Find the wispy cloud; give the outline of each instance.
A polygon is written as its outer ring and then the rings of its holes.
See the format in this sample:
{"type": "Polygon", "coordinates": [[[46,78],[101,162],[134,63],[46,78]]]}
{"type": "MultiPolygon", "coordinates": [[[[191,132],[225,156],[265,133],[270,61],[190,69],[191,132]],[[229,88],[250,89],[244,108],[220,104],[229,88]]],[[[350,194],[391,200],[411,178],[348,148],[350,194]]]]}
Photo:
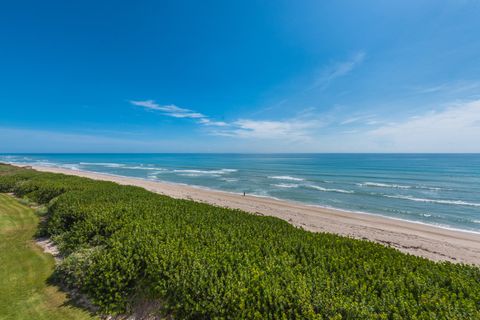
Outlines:
{"type": "Polygon", "coordinates": [[[165,115],[172,117],[179,118],[190,118],[197,119],[206,118],[206,116],[200,113],[193,111],[189,109],[179,107],[175,105],[161,105],[157,104],[154,100],[136,101],[133,100],[129,102],[136,106],[138,106],[153,110],[163,111],[165,115]]]}
{"type": "Polygon", "coordinates": [[[225,122],[219,121],[214,121],[210,119],[205,115],[186,108],[182,108],[175,105],[161,105],[157,103],[153,100],[146,100],[140,101],[132,100],[129,102],[133,105],[141,107],[148,109],[162,111],[164,115],[171,117],[178,118],[184,118],[195,119],[200,124],[210,126],[224,126],[229,125],[225,122]]]}
{"type": "Polygon", "coordinates": [[[355,53],[351,58],[345,61],[333,63],[333,64],[326,67],[315,80],[309,89],[319,88],[322,90],[326,89],[332,81],[336,79],[344,76],[348,74],[364,61],[366,55],[364,51],[360,51],[355,53]]]}
{"type": "Polygon", "coordinates": [[[349,117],[340,122],[340,125],[344,125],[361,124],[373,125],[379,123],[376,119],[375,121],[375,115],[360,115],[362,116],[357,116],[349,117]]]}
{"type": "Polygon", "coordinates": [[[414,91],[419,94],[427,94],[444,93],[449,94],[464,93],[473,92],[477,93],[480,88],[480,81],[468,81],[462,80],[464,81],[457,81],[449,82],[427,86],[419,86],[414,88],[414,91]]]}

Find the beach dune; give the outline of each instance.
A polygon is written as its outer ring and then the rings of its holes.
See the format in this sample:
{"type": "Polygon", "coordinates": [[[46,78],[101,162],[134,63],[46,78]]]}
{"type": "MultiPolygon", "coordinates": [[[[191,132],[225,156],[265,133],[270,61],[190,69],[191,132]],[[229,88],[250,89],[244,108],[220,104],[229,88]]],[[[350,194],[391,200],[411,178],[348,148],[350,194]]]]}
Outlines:
{"type": "Polygon", "coordinates": [[[373,241],[396,248],[400,251],[438,261],[447,261],[480,265],[480,234],[476,233],[453,230],[369,214],[355,213],[338,210],[312,206],[286,201],[249,195],[244,195],[212,190],[208,190],[184,185],[144,180],[142,179],[66,169],[40,166],[33,166],[33,169],[46,172],[60,173],[85,177],[97,180],[112,181],[120,184],[137,186],[142,187],[153,192],[181,199],[187,199],[219,206],[243,210],[254,214],[278,217],[294,225],[313,232],[327,232],[355,238],[373,241]]]}

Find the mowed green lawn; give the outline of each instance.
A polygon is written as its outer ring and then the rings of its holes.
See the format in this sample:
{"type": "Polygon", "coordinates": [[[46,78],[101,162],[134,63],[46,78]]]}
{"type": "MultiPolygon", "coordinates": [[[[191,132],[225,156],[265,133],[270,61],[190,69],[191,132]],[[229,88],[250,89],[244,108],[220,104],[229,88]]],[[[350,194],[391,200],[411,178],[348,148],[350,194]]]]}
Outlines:
{"type": "Polygon", "coordinates": [[[47,278],[53,273],[54,261],[53,257],[45,253],[36,245],[32,239],[39,221],[33,210],[20,204],[16,199],[4,194],[0,194],[0,320],[25,319],[39,320],[44,319],[52,320],[59,319],[94,319],[87,312],[67,304],[67,296],[56,287],[47,284],[47,278]]]}

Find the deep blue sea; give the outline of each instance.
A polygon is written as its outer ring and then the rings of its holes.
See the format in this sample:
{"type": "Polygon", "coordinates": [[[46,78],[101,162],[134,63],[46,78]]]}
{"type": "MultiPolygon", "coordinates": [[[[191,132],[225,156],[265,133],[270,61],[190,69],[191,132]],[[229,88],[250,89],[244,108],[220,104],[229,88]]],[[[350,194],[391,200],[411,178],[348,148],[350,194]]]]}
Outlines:
{"type": "Polygon", "coordinates": [[[19,163],[58,167],[178,183],[226,191],[295,201],[313,205],[336,208],[361,213],[370,213],[445,227],[480,232],[480,154],[9,154],[2,154],[0,162],[19,163]]]}

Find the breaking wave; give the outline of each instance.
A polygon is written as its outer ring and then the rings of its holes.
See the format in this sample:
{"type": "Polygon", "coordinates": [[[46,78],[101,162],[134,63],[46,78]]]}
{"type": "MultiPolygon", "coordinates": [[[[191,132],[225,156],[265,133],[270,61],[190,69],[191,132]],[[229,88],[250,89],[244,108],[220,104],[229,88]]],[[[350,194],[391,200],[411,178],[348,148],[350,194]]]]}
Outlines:
{"type": "Polygon", "coordinates": [[[441,190],[441,188],[437,187],[424,186],[420,185],[412,186],[408,185],[392,184],[385,183],[369,182],[364,182],[362,183],[357,183],[358,186],[365,187],[373,187],[386,188],[407,189],[418,189],[437,190],[441,190]]]}
{"type": "Polygon", "coordinates": [[[297,184],[285,183],[281,183],[277,184],[272,184],[272,186],[283,188],[296,188],[300,185],[297,184]]]}
{"type": "Polygon", "coordinates": [[[238,171],[239,170],[233,169],[229,169],[211,170],[207,170],[187,169],[176,169],[171,172],[177,173],[181,175],[188,176],[217,176],[221,175],[228,174],[238,171]]]}
{"type": "Polygon", "coordinates": [[[391,184],[381,183],[369,182],[365,182],[363,183],[358,183],[356,184],[360,186],[373,187],[391,188],[408,189],[412,188],[411,186],[405,185],[391,184]]]}
{"type": "Polygon", "coordinates": [[[95,162],[81,162],[78,164],[83,165],[89,165],[100,166],[116,168],[117,167],[124,167],[124,164],[113,163],[95,162]]]}
{"type": "Polygon", "coordinates": [[[411,196],[397,195],[384,195],[384,197],[392,198],[401,199],[419,202],[436,203],[441,204],[454,205],[469,206],[480,207],[480,203],[466,202],[467,201],[457,200],[447,200],[437,199],[419,198],[411,196]]]}
{"type": "Polygon", "coordinates": [[[328,192],[333,192],[342,193],[351,194],[355,192],[351,190],[336,189],[330,188],[326,188],[314,185],[309,185],[308,187],[321,191],[328,192]]]}
{"type": "Polygon", "coordinates": [[[267,178],[281,180],[298,181],[304,181],[304,179],[303,178],[299,178],[290,176],[270,176],[267,178]]]}

